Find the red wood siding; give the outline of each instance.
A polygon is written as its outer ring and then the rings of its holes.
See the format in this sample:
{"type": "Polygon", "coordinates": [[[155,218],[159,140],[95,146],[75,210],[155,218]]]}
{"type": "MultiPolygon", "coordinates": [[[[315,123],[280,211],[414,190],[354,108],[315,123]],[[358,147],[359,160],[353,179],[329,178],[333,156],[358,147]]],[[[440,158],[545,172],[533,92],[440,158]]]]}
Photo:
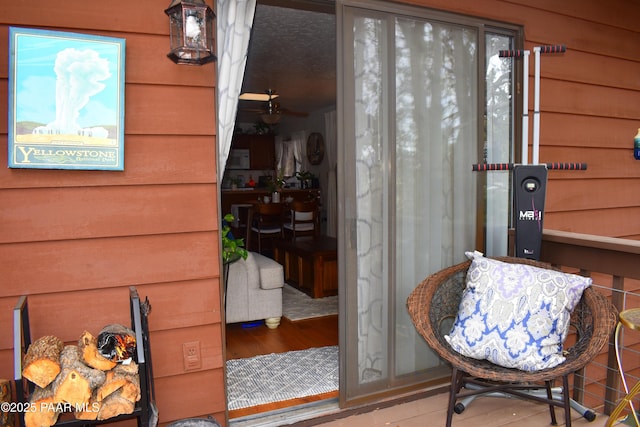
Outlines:
{"type": "Polygon", "coordinates": [[[11,311],[19,295],[29,294],[33,337],[54,333],[66,342],[75,342],[85,328],[95,334],[109,322],[129,323],[128,286],[135,285],[143,298],[148,295],[153,309],[149,318],[157,399],[161,424],[188,417],[212,415],[224,424],[226,404],[224,394],[219,274],[216,151],[215,63],[200,67],[178,66],[168,60],[168,23],[163,4],[149,0],[88,3],[75,0],[39,0],[31,3],[3,2],[0,6],[0,99],[8,100],[8,26],[21,26],[126,38],[125,113],[125,168],[124,172],[97,171],[27,170],[7,169],[8,102],[1,102],[0,153],[0,185],[0,276],[0,377],[13,378],[11,311]],[[202,366],[198,371],[184,371],[182,343],[200,341],[202,366]]]}
{"type": "MultiPolygon", "coordinates": [[[[225,409],[218,245],[218,209],[216,173],[215,66],[191,67],[173,65],[165,56],[168,46],[168,27],[163,4],[153,0],[98,2],[74,0],[35,0],[29,3],[0,1],[0,100],[8,98],[8,27],[12,25],[126,38],[125,172],[13,170],[1,166],[7,162],[7,101],[0,106],[0,196],[0,377],[12,378],[12,353],[11,310],[20,294],[30,295],[34,336],[52,333],[71,343],[85,329],[95,332],[111,321],[128,322],[127,287],[135,284],[142,296],[149,296],[153,307],[150,319],[157,396],[161,422],[211,414],[224,424],[225,409]],[[202,369],[185,373],[181,355],[183,342],[201,342],[202,369]]],[[[541,97],[541,161],[584,161],[590,165],[586,172],[550,172],[545,226],[549,228],[640,239],[640,193],[635,188],[640,178],[640,162],[633,159],[631,142],[640,124],[640,34],[637,29],[640,4],[633,2],[604,2],[600,0],[415,0],[408,3],[523,25],[526,48],[544,44],[566,44],[568,51],[560,56],[543,55],[541,97]]]]}

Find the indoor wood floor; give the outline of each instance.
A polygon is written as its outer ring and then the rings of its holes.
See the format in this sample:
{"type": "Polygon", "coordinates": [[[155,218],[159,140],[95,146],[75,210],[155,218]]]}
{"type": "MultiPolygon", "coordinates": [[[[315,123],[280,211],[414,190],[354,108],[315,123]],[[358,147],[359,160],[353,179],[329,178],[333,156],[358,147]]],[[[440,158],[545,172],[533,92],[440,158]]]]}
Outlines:
{"type": "MultiPolygon", "coordinates": [[[[338,315],[293,322],[283,318],[279,327],[275,329],[268,329],[264,324],[254,327],[244,327],[241,323],[226,325],[226,355],[227,359],[247,358],[259,355],[292,351],[325,346],[338,345],[338,315]]],[[[273,403],[254,407],[229,411],[229,419],[246,416],[325,399],[337,397],[338,392],[333,392],[306,398],[273,403]]]]}

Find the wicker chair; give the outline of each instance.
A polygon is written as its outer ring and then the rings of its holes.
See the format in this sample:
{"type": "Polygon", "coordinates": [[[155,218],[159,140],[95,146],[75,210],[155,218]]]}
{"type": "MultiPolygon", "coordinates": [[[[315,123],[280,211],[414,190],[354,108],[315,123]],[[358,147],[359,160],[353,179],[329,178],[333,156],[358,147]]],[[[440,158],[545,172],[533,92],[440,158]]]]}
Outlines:
{"type": "MultiPolygon", "coordinates": [[[[570,407],[580,409],[581,415],[591,422],[596,414],[569,399],[569,393],[563,392],[569,389],[568,375],[580,370],[596,356],[609,341],[617,321],[617,311],[606,298],[591,287],[586,289],[571,318],[571,331],[576,333],[575,343],[566,349],[566,361],[553,368],[530,372],[501,367],[484,360],[477,360],[463,356],[452,349],[443,336],[449,333],[456,316],[465,285],[465,276],[471,262],[467,261],[442,270],[428,277],[418,285],[408,298],[408,309],[416,329],[439,356],[451,364],[452,372],[446,426],[450,427],[454,411],[460,414],[464,409],[464,403],[457,403],[459,398],[467,402],[480,395],[490,393],[501,396],[514,396],[549,404],[552,424],[556,424],[554,406],[564,407],[566,426],[571,426],[570,407]],[[552,391],[552,383],[555,378],[562,378],[561,399],[558,395],[558,389],[552,391]]],[[[534,265],[543,268],[549,268],[548,264],[525,259],[502,257],[501,261],[534,265]]]]}

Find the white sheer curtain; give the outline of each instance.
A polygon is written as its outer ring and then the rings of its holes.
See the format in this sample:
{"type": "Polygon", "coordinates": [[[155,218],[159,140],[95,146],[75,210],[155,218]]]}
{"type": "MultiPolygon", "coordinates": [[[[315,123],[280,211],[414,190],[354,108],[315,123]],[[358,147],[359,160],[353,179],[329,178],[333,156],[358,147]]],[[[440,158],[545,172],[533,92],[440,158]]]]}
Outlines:
{"type": "Polygon", "coordinates": [[[305,160],[304,144],[306,132],[304,131],[293,132],[290,136],[284,137],[279,135],[275,137],[275,142],[276,162],[278,173],[282,172],[285,177],[289,177],[294,176],[296,172],[305,169],[304,158],[305,160]]]}
{"type": "Polygon", "coordinates": [[[382,82],[387,59],[384,55],[385,29],[384,21],[366,18],[356,19],[354,23],[355,125],[355,180],[357,243],[356,253],[357,265],[358,354],[358,382],[363,383],[380,380],[388,377],[388,318],[389,284],[385,273],[388,269],[388,241],[385,235],[385,226],[390,222],[385,207],[387,190],[384,183],[388,180],[385,155],[388,142],[384,129],[386,121],[384,108],[385,102],[383,88],[388,86],[382,82]]]}
{"type": "Polygon", "coordinates": [[[307,170],[308,168],[306,158],[306,147],[304,143],[306,140],[306,131],[299,131],[293,133],[291,137],[291,148],[293,153],[294,161],[294,173],[300,170],[307,170]]]}
{"type": "Polygon", "coordinates": [[[217,92],[218,116],[218,181],[222,182],[233,134],[238,103],[247,57],[247,53],[253,19],[255,14],[256,0],[216,0],[217,28],[217,53],[218,57],[217,92]]]}
{"type": "Polygon", "coordinates": [[[464,251],[474,249],[476,214],[476,185],[471,170],[477,151],[477,32],[462,26],[408,19],[356,18],[354,25],[355,71],[355,144],[357,235],[358,374],[361,384],[389,377],[391,368],[396,376],[438,366],[441,362],[416,333],[406,309],[406,298],[419,282],[431,273],[464,259],[464,251]],[[395,322],[389,323],[389,305],[395,301],[395,322]],[[394,49],[387,48],[390,31],[393,35],[394,49]],[[388,131],[392,118],[395,132],[392,137],[388,131]],[[396,366],[390,367],[390,345],[396,366]],[[395,277],[389,277],[390,265],[394,265],[395,277]]]}
{"type": "MultiPolygon", "coordinates": [[[[463,260],[465,251],[474,250],[476,214],[476,180],[471,168],[477,154],[477,96],[478,80],[477,57],[477,36],[475,30],[446,24],[396,19],[396,68],[396,162],[395,187],[396,221],[395,257],[396,265],[396,324],[410,328],[412,324],[405,307],[406,298],[419,282],[429,274],[463,260]]],[[[402,374],[429,367],[436,361],[423,356],[427,348],[424,341],[414,336],[398,342],[396,349],[396,374],[402,374]]]]}
{"type": "Polygon", "coordinates": [[[325,155],[328,163],[327,182],[327,193],[325,198],[326,202],[327,222],[326,234],[332,237],[336,237],[337,227],[337,177],[336,173],[337,163],[337,144],[336,111],[325,112],[325,155]]]}
{"type": "Polygon", "coordinates": [[[283,172],[288,169],[286,166],[287,162],[288,152],[288,147],[286,146],[286,142],[282,135],[278,135],[274,137],[275,149],[275,155],[277,174],[282,168],[283,172]]]}

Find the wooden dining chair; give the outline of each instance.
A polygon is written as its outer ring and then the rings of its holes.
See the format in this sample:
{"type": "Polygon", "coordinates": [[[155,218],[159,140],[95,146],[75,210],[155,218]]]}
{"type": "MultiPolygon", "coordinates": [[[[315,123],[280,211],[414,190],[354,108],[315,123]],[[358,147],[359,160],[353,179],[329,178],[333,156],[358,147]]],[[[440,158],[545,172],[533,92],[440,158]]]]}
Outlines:
{"type": "Polygon", "coordinates": [[[320,233],[319,220],[319,210],[317,202],[314,200],[309,201],[295,201],[290,203],[289,216],[284,225],[284,230],[285,234],[295,240],[298,236],[309,235],[314,237],[318,237],[320,233]]]}
{"type": "Polygon", "coordinates": [[[250,228],[248,231],[248,236],[247,247],[251,244],[254,235],[257,239],[258,252],[263,254],[263,240],[268,239],[283,238],[283,204],[279,203],[258,203],[251,208],[250,221],[250,228]]]}

